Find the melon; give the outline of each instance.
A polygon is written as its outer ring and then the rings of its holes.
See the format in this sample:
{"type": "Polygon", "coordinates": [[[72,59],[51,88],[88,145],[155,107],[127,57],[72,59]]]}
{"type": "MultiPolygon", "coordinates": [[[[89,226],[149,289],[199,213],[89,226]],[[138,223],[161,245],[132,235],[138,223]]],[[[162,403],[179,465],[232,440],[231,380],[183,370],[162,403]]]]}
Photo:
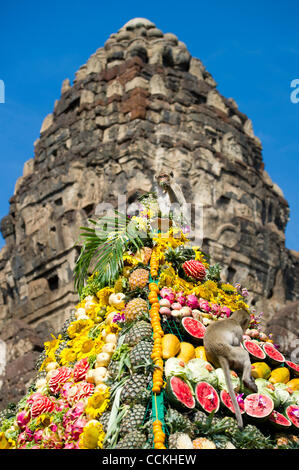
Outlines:
{"type": "Polygon", "coordinates": [[[281,413],[275,410],[273,410],[269,417],[269,421],[275,428],[283,430],[282,429],[288,430],[292,425],[291,421],[285,416],[281,413]]]}
{"type": "MultiPolygon", "coordinates": [[[[230,412],[230,414],[235,414],[235,410],[230,396],[228,392],[225,390],[221,390],[220,395],[221,404],[222,404],[224,408],[230,412]]],[[[239,406],[239,407],[241,414],[245,413],[245,409],[244,400],[238,400],[239,406]]]]}
{"type": "Polygon", "coordinates": [[[257,393],[254,393],[247,396],[244,401],[246,415],[247,415],[254,420],[259,420],[257,421],[266,420],[270,416],[274,408],[274,403],[272,399],[268,396],[257,393]]]}
{"type": "Polygon", "coordinates": [[[263,361],[266,357],[266,353],[263,350],[255,341],[249,340],[245,340],[244,342],[243,340],[243,345],[244,349],[246,349],[250,355],[251,359],[255,361],[255,362],[259,361],[263,361]]]}
{"type": "Polygon", "coordinates": [[[215,412],[215,413],[219,410],[220,400],[217,392],[213,386],[206,382],[203,381],[196,384],[195,389],[195,397],[197,405],[201,408],[208,413],[215,412]]]}
{"type": "Polygon", "coordinates": [[[285,361],[285,357],[270,343],[264,343],[263,345],[263,349],[266,354],[266,360],[270,362],[271,364],[276,365],[280,365],[284,363],[285,361]]]}
{"type": "Polygon", "coordinates": [[[173,377],[168,378],[165,392],[168,399],[171,404],[176,408],[183,411],[189,411],[195,408],[195,401],[191,387],[183,380],[179,377],[171,376],[173,377]]]}
{"type": "Polygon", "coordinates": [[[290,371],[293,376],[298,377],[299,377],[299,365],[294,363],[294,362],[289,361],[285,361],[285,365],[290,371]]]}
{"type": "Polygon", "coordinates": [[[198,320],[192,317],[184,317],[181,323],[184,334],[192,343],[196,344],[200,344],[203,342],[203,338],[205,333],[205,326],[198,320]]]}
{"type": "Polygon", "coordinates": [[[292,424],[296,429],[298,432],[299,426],[299,406],[294,404],[290,404],[292,405],[287,406],[285,410],[285,413],[287,417],[291,422],[292,424]]]}

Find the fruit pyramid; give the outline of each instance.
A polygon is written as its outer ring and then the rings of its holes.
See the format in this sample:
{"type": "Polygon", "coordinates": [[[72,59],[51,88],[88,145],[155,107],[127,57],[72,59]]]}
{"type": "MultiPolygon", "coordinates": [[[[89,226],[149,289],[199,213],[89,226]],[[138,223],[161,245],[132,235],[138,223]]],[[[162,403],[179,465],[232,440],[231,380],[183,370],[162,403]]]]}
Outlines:
{"type": "MultiPolygon", "coordinates": [[[[109,449],[140,448],[151,449],[294,448],[298,447],[299,409],[299,366],[282,355],[270,337],[263,332],[260,325],[260,316],[246,304],[248,291],[239,284],[231,285],[221,280],[221,271],[219,265],[211,265],[208,258],[199,247],[192,246],[184,229],[173,222],[166,233],[157,231],[157,215],[147,208],[140,215],[127,220],[130,225],[128,236],[123,237],[123,232],[97,241],[100,254],[102,242],[106,244],[93,275],[87,277],[88,265],[84,264],[84,256],[91,258],[85,243],[75,270],[76,285],[81,299],[59,334],[48,341],[37,363],[38,372],[24,397],[17,403],[12,403],[0,414],[0,449],[36,448],[41,449],[109,449]],[[238,428],[222,370],[207,361],[203,345],[203,338],[208,325],[223,318],[227,318],[238,309],[250,311],[251,321],[241,343],[251,356],[252,373],[258,389],[256,394],[245,388],[237,371],[231,371],[232,381],[244,422],[243,431],[238,428]],[[134,231],[138,227],[147,228],[147,238],[141,241],[134,231]]],[[[93,237],[89,229],[89,240],[93,237]]]]}

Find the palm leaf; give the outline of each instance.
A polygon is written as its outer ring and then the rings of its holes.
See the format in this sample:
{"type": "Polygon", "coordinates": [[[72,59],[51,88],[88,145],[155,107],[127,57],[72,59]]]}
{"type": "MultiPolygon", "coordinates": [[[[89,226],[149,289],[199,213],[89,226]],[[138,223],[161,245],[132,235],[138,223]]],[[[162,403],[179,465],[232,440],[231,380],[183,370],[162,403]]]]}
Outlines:
{"type": "Polygon", "coordinates": [[[123,254],[130,243],[137,249],[143,246],[142,241],[139,236],[136,224],[128,219],[126,215],[115,211],[113,216],[104,216],[97,221],[90,219],[91,227],[80,227],[81,232],[79,240],[82,244],[81,251],[76,263],[74,272],[75,280],[75,289],[81,294],[85,281],[90,274],[94,274],[94,278],[98,281],[100,288],[110,284],[117,279],[123,267],[123,254]]]}

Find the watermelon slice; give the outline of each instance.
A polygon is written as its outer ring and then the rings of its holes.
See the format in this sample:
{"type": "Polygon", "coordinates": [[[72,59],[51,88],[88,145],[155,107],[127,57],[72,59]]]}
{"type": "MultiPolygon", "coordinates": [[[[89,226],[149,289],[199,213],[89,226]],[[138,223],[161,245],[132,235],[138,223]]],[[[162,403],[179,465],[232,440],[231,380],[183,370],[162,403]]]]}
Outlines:
{"type": "Polygon", "coordinates": [[[246,349],[250,355],[251,359],[255,362],[259,361],[263,361],[266,357],[266,354],[260,346],[255,342],[251,340],[245,340],[244,342],[243,340],[243,345],[244,349],[246,349]]]}
{"type": "Polygon", "coordinates": [[[244,401],[245,409],[246,414],[253,419],[259,421],[267,419],[271,414],[274,408],[274,402],[269,396],[256,393],[247,396],[244,401]]]}
{"type": "Polygon", "coordinates": [[[269,421],[272,425],[278,429],[283,429],[288,430],[292,425],[291,421],[285,416],[281,413],[275,410],[273,410],[273,411],[269,417],[269,421]]]}
{"type": "Polygon", "coordinates": [[[299,365],[294,363],[290,361],[285,361],[285,365],[290,371],[293,376],[298,377],[299,377],[299,365]]]}
{"type": "Polygon", "coordinates": [[[296,429],[298,432],[299,426],[299,406],[294,404],[286,407],[285,412],[287,417],[291,422],[292,424],[296,429]]]}
{"type": "MultiPolygon", "coordinates": [[[[221,403],[225,409],[229,411],[231,415],[232,414],[235,414],[235,410],[230,396],[228,392],[226,390],[222,390],[220,393],[220,397],[221,403]]],[[[245,409],[244,400],[242,399],[238,399],[238,394],[236,394],[237,401],[238,401],[241,414],[245,413],[245,409]]]]}
{"type": "Polygon", "coordinates": [[[166,396],[171,404],[176,408],[185,411],[189,411],[195,408],[195,401],[192,390],[188,384],[183,380],[179,377],[172,376],[167,380],[166,391],[166,396]]]}
{"type": "Polygon", "coordinates": [[[206,382],[200,382],[196,384],[195,391],[195,395],[196,401],[200,408],[201,408],[208,413],[210,413],[213,411],[217,412],[219,408],[220,402],[217,392],[213,386],[206,382]]]}
{"type": "Polygon", "coordinates": [[[270,343],[264,343],[262,347],[267,356],[266,360],[270,362],[273,365],[280,365],[284,363],[285,361],[285,357],[270,343]]]}
{"type": "Polygon", "coordinates": [[[196,344],[202,344],[204,335],[205,333],[205,326],[198,320],[192,317],[184,317],[181,324],[185,335],[188,339],[190,341],[196,344]]]}

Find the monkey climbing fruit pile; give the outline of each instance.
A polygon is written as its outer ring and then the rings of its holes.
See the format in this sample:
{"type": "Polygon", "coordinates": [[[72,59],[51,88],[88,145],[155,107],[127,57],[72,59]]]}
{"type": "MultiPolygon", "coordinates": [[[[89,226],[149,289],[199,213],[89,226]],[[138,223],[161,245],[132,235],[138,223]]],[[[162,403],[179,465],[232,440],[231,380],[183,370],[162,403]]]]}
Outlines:
{"type": "MultiPolygon", "coordinates": [[[[141,216],[129,218],[131,228],[126,237],[119,227],[98,242],[99,259],[92,275],[87,277],[79,290],[80,300],[58,334],[48,341],[36,365],[37,373],[24,398],[16,404],[11,403],[0,415],[0,448],[77,449],[112,449],[143,448],[147,449],[286,448],[298,448],[299,408],[299,366],[282,355],[270,337],[261,331],[260,318],[246,303],[248,291],[239,284],[231,285],[222,280],[220,266],[210,264],[208,256],[198,247],[191,245],[185,231],[173,224],[166,232],[159,231],[157,216],[145,208],[141,216]],[[205,331],[209,324],[227,318],[239,308],[250,312],[251,320],[242,340],[242,346],[251,354],[252,374],[258,389],[257,394],[246,389],[237,371],[231,370],[231,378],[244,423],[244,430],[237,428],[234,406],[228,393],[223,371],[207,361],[203,343],[205,331]],[[147,234],[140,244],[133,235],[135,227],[147,234]]],[[[81,271],[89,240],[93,235],[90,229],[79,260],[81,271]]]]}

